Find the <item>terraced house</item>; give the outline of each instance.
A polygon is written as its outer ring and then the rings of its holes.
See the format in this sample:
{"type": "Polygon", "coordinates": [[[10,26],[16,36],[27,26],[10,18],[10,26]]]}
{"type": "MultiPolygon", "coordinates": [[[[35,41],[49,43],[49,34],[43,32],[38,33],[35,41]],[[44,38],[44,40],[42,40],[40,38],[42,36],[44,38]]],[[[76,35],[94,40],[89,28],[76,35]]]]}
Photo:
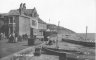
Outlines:
{"type": "Polygon", "coordinates": [[[32,9],[26,9],[26,4],[25,3],[21,3],[19,9],[14,10],[10,10],[9,13],[4,14],[0,14],[0,16],[3,16],[1,20],[0,18],[0,21],[4,22],[4,25],[7,26],[5,30],[5,28],[1,29],[4,30],[0,32],[4,32],[6,36],[7,35],[12,34],[17,34],[22,35],[27,34],[28,36],[33,35],[35,35],[39,37],[43,37],[43,31],[47,29],[47,26],[45,22],[40,19],[35,7],[32,9]]]}

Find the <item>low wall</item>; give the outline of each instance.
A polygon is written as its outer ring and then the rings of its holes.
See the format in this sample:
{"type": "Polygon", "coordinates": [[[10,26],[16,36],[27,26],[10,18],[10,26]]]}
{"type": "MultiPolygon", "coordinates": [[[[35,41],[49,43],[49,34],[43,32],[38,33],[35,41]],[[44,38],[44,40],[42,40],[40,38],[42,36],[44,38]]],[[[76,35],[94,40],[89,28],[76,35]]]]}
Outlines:
{"type": "Polygon", "coordinates": [[[82,45],[88,47],[95,47],[95,42],[89,42],[77,41],[69,39],[62,39],[62,41],[75,44],[82,45]]]}

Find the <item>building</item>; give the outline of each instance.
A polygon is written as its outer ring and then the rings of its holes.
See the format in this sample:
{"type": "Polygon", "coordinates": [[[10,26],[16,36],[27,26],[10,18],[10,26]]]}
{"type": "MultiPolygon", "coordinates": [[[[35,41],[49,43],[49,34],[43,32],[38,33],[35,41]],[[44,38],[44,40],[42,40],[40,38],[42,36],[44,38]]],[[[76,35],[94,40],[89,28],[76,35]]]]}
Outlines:
{"type": "Polygon", "coordinates": [[[7,14],[3,13],[4,14],[0,14],[0,33],[5,33],[7,31],[8,25],[6,24],[4,19],[7,14]]]}
{"type": "MultiPolygon", "coordinates": [[[[4,18],[1,14],[0,17],[0,29],[4,24],[4,19],[2,18],[4,18]]],[[[1,33],[1,29],[0,31],[1,33]]]]}
{"type": "MultiPolygon", "coordinates": [[[[46,30],[47,28],[47,26],[45,22],[40,19],[38,14],[36,10],[36,8],[30,9],[26,9],[26,4],[25,3],[21,3],[19,9],[9,11],[9,13],[5,14],[3,18],[0,20],[1,22],[3,19],[4,23],[4,25],[5,23],[8,28],[6,28],[5,34],[7,35],[11,34],[15,34],[22,35],[27,34],[29,36],[33,35],[31,36],[35,35],[38,36],[36,35],[43,36],[43,30],[46,30]]],[[[0,14],[1,16],[4,14],[0,14]]]]}

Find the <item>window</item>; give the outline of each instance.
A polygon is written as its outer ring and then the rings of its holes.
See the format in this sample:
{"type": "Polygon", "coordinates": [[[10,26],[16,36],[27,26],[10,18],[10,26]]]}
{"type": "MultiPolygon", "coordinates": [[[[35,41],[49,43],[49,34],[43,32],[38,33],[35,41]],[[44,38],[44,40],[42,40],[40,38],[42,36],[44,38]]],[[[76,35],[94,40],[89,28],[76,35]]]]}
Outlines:
{"type": "Polygon", "coordinates": [[[10,23],[13,23],[13,19],[14,18],[10,17],[10,23]]]}
{"type": "Polygon", "coordinates": [[[31,28],[36,28],[37,30],[38,26],[38,23],[36,19],[29,20],[31,21],[31,28]]]}
{"type": "Polygon", "coordinates": [[[37,24],[35,20],[32,20],[32,25],[34,26],[38,25],[37,24]]]}

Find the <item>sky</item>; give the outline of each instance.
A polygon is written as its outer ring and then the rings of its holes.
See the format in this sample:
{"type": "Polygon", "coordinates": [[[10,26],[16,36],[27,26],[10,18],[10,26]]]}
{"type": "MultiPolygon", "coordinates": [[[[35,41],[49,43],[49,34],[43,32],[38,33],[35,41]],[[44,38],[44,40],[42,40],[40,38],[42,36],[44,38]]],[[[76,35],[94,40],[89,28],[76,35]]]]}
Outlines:
{"type": "Polygon", "coordinates": [[[96,23],[95,15],[96,11],[95,13],[96,9],[95,11],[96,5],[95,7],[96,1],[94,0],[0,0],[0,13],[7,13],[11,10],[14,9],[18,9],[20,5],[20,3],[26,3],[26,8],[29,9],[33,9],[35,7],[38,13],[40,18],[44,21],[48,23],[54,24],[58,25],[58,21],[60,21],[60,26],[67,28],[74,31],[78,33],[85,33],[86,31],[86,26],[88,26],[88,31],[86,32],[91,33],[96,33],[96,26],[95,22],[96,23]]]}

